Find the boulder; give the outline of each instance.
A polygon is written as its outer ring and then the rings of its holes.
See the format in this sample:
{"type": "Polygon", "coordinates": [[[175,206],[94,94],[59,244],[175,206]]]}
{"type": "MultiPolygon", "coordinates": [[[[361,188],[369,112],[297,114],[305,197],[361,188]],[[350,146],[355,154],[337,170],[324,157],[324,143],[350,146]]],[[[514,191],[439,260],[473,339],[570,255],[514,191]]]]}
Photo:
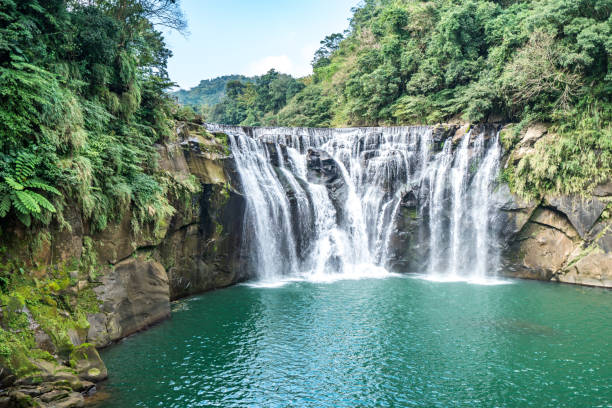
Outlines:
{"type": "Polygon", "coordinates": [[[531,147],[546,134],[548,130],[548,125],[541,123],[534,123],[533,125],[529,126],[519,142],[520,146],[526,146],[531,147]]]}
{"type": "Polygon", "coordinates": [[[51,403],[46,407],[50,408],[79,408],[85,406],[85,401],[83,395],[77,392],[73,392],[63,399],[57,400],[51,403]]]}
{"type": "MultiPolygon", "coordinates": [[[[535,152],[535,144],[541,139],[545,137],[550,138],[556,137],[553,135],[548,133],[548,125],[541,123],[535,123],[530,126],[521,134],[520,139],[512,151],[509,160],[512,162],[516,162],[529,155],[535,152]]],[[[512,131],[513,133],[512,127],[506,127],[503,131],[504,133],[508,132],[508,134],[513,140],[512,131]]]]}
{"type": "Polygon", "coordinates": [[[40,400],[45,403],[48,403],[63,399],[68,397],[71,393],[68,391],[64,389],[56,389],[51,391],[50,391],[40,396],[40,400]]]}
{"type": "Polygon", "coordinates": [[[76,371],[78,376],[82,379],[87,381],[98,382],[107,378],[107,370],[98,352],[94,346],[90,344],[83,344],[72,351],[70,355],[70,361],[71,365],[76,371]]]}
{"type": "Polygon", "coordinates": [[[37,371],[28,376],[19,379],[15,384],[18,385],[29,385],[41,383],[64,383],[74,390],[80,391],[83,387],[83,384],[73,370],[68,367],[49,361],[40,359],[30,359],[31,362],[37,370],[37,371]]]}
{"type": "Polygon", "coordinates": [[[109,345],[111,342],[111,340],[107,325],[108,316],[104,313],[97,313],[86,316],[90,325],[88,330],[87,337],[87,341],[97,347],[103,347],[109,345]]]}
{"type": "Polygon", "coordinates": [[[557,227],[553,227],[535,222],[529,222],[511,243],[505,254],[506,262],[505,273],[512,276],[526,278],[544,280],[550,280],[556,272],[560,270],[565,264],[578,245],[563,231],[572,229],[571,225],[561,217],[557,218],[547,214],[539,215],[540,219],[552,218],[557,227]]]}
{"type": "Polygon", "coordinates": [[[593,195],[599,197],[607,197],[612,196],[612,180],[609,180],[609,181],[602,183],[595,187],[594,192],[593,190],[593,195]]]}
{"type": "Polygon", "coordinates": [[[9,407],[24,408],[31,407],[35,406],[35,402],[31,396],[20,391],[13,391],[8,394],[9,400],[9,407]]]}
{"type": "Polygon", "coordinates": [[[466,124],[462,122],[448,124],[441,124],[435,125],[432,129],[432,137],[434,141],[439,142],[443,141],[452,136],[455,135],[458,130],[462,127],[466,126],[466,124]]]}
{"type": "Polygon", "coordinates": [[[163,266],[159,263],[140,256],[123,261],[118,264],[102,278],[102,285],[95,289],[102,302],[102,310],[106,321],[102,324],[102,315],[92,315],[91,325],[88,335],[88,340],[100,347],[103,340],[114,341],[141,330],[168,317],[170,313],[170,298],[168,277],[163,266]]]}
{"type": "Polygon", "coordinates": [[[596,249],[591,251],[574,263],[568,268],[554,277],[560,282],[601,287],[612,288],[612,253],[606,253],[597,247],[596,249]]]}

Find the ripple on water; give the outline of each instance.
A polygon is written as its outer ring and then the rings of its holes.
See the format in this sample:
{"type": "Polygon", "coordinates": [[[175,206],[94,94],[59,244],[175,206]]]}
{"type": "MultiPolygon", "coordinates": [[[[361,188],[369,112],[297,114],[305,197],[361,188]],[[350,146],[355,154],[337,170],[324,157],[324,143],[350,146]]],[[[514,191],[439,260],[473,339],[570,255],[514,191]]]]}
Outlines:
{"type": "Polygon", "coordinates": [[[170,320],[102,352],[112,375],[103,390],[113,396],[95,406],[108,408],[153,407],[288,407],[384,407],[409,406],[454,407],[511,406],[554,407],[609,406],[612,402],[612,356],[610,351],[612,305],[609,291],[519,281],[502,285],[451,284],[419,279],[396,278],[390,275],[387,279],[339,280],[324,284],[306,278],[274,288],[243,285],[189,299],[170,320]]]}

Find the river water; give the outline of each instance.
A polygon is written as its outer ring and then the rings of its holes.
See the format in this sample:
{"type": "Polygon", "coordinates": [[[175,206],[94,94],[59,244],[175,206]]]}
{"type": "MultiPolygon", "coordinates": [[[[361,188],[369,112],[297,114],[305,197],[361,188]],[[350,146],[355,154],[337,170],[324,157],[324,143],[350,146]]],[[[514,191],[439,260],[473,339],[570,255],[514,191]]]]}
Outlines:
{"type": "Polygon", "coordinates": [[[101,353],[111,375],[99,393],[111,396],[98,407],[411,407],[612,407],[612,299],[606,290],[527,281],[510,281],[486,285],[463,282],[438,282],[424,277],[388,275],[384,277],[333,281],[294,280],[275,285],[241,285],[173,303],[173,318],[145,332],[129,338],[101,353]]]}

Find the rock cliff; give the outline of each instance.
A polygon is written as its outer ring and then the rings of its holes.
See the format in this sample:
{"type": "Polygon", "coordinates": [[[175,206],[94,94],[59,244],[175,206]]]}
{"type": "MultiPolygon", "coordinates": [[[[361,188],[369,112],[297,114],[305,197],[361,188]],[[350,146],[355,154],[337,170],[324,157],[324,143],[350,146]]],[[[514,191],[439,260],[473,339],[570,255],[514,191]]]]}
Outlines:
{"type": "Polygon", "coordinates": [[[238,183],[225,135],[210,133],[197,124],[178,123],[175,140],[156,146],[159,156],[159,171],[194,187],[187,193],[169,193],[175,212],[157,226],[147,225],[135,228],[131,208],[126,208],[117,221],[101,232],[96,232],[85,222],[76,205],[67,204],[63,212],[65,222],[31,233],[16,225],[9,226],[10,238],[5,240],[6,251],[1,254],[5,263],[18,262],[32,272],[32,281],[26,280],[5,299],[0,299],[0,323],[9,337],[0,349],[0,407],[44,406],[65,407],[82,406],[84,396],[94,388],[94,383],[107,377],[106,369],[96,350],[170,317],[170,301],[189,295],[227,286],[245,279],[241,246],[245,200],[237,188],[238,183]],[[14,335],[16,325],[22,321],[26,335],[14,335]],[[34,292],[39,299],[29,301],[21,292],[34,292]],[[66,304],[57,304],[56,299],[65,300],[66,304]]]}

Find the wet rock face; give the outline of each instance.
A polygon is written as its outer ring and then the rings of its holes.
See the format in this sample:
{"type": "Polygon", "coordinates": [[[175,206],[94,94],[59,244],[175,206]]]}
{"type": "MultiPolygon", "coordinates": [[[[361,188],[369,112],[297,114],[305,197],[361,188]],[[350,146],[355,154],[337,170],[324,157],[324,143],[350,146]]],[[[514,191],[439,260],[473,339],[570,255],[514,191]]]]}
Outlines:
{"type": "Polygon", "coordinates": [[[153,252],[154,257],[160,261],[166,268],[169,280],[170,296],[173,300],[193,294],[227,286],[246,279],[243,266],[246,261],[241,253],[243,227],[242,222],[246,206],[243,195],[233,192],[223,191],[224,187],[204,184],[198,205],[200,212],[197,221],[172,231],[153,252]]]}
{"type": "Polygon", "coordinates": [[[429,249],[427,244],[428,238],[426,229],[421,228],[423,224],[419,212],[419,207],[418,192],[415,190],[410,190],[402,196],[401,207],[394,223],[396,227],[391,235],[391,239],[389,245],[389,257],[387,266],[393,271],[402,272],[422,272],[423,265],[427,263],[427,254],[429,249]]]}
{"type": "Polygon", "coordinates": [[[316,149],[309,149],[306,157],[307,161],[308,180],[313,183],[324,184],[328,191],[330,199],[335,207],[337,214],[339,218],[338,223],[342,223],[343,215],[342,210],[348,197],[348,186],[345,182],[341,171],[336,162],[327,152],[316,149]]]}
{"type": "Polygon", "coordinates": [[[496,222],[500,225],[500,238],[502,242],[506,242],[512,239],[521,231],[537,207],[539,203],[535,201],[526,201],[510,193],[510,189],[506,184],[502,184],[494,193],[493,197],[498,213],[496,222]]]}
{"type": "Polygon", "coordinates": [[[268,156],[271,164],[276,167],[282,167],[287,161],[288,154],[287,153],[287,146],[283,144],[277,144],[269,142],[263,142],[266,146],[266,151],[268,152],[268,156]]]}
{"type": "Polygon", "coordinates": [[[307,156],[308,180],[314,183],[325,184],[332,184],[341,177],[340,171],[334,159],[325,151],[313,149],[309,149],[307,156]]]}

